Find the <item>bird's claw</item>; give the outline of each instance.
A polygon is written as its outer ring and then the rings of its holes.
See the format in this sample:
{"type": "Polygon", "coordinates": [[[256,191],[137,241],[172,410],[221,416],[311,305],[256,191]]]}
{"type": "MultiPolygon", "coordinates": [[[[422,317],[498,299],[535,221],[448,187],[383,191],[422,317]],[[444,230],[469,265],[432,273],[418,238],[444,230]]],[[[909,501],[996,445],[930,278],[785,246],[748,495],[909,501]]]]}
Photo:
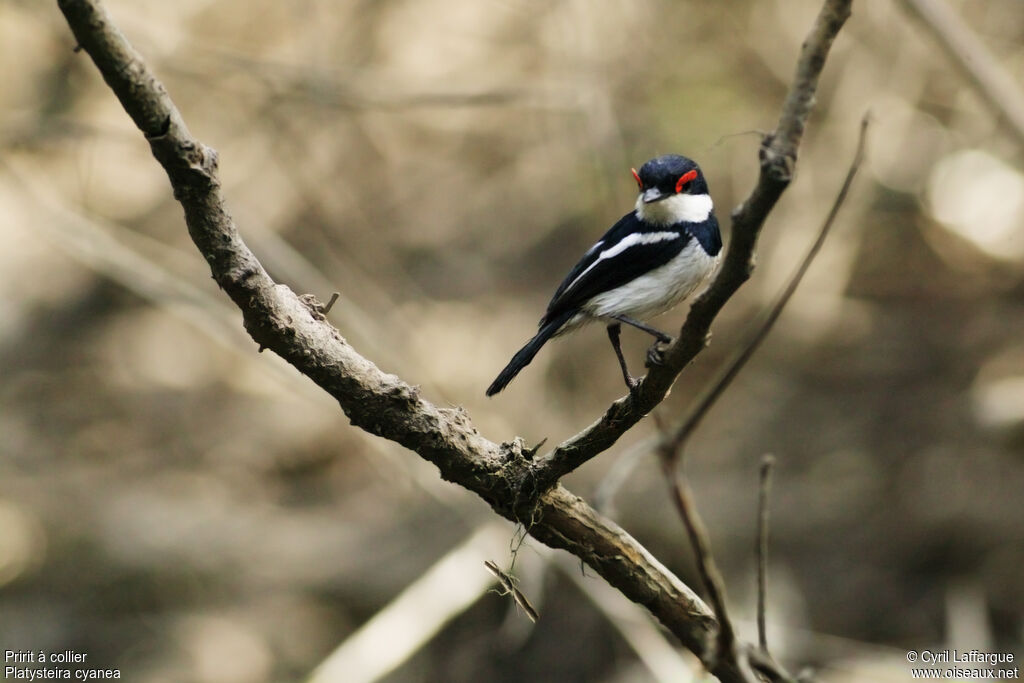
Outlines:
{"type": "Polygon", "coordinates": [[[667,337],[664,339],[659,338],[647,351],[645,367],[649,368],[664,365],[664,356],[666,348],[674,341],[671,337],[667,337]]]}

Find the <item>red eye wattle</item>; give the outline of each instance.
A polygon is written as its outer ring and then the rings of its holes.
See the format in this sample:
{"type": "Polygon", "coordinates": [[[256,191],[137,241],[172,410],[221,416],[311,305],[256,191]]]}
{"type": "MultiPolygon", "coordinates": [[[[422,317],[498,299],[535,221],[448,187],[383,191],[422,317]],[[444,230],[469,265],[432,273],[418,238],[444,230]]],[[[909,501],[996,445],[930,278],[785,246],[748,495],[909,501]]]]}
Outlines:
{"type": "Polygon", "coordinates": [[[639,175],[636,169],[635,168],[631,168],[631,170],[632,174],[636,181],[639,187],[642,188],[643,184],[639,175]]]}
{"type": "Polygon", "coordinates": [[[682,175],[677,181],[675,188],[675,192],[678,193],[682,191],[685,186],[697,178],[697,172],[695,168],[682,175]]]}

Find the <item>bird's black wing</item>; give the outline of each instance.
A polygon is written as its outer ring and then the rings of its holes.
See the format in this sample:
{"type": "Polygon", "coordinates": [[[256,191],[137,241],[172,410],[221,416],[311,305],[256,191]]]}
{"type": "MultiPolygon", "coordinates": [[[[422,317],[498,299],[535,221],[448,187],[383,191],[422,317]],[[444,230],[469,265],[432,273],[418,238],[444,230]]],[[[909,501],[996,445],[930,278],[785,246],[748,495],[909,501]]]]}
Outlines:
{"type": "Polygon", "coordinates": [[[540,324],[541,326],[562,314],[580,307],[593,296],[616,288],[668,262],[681,252],[692,236],[677,226],[654,227],[642,224],[633,211],[619,220],[584,256],[573,268],[557,289],[540,324]]]}

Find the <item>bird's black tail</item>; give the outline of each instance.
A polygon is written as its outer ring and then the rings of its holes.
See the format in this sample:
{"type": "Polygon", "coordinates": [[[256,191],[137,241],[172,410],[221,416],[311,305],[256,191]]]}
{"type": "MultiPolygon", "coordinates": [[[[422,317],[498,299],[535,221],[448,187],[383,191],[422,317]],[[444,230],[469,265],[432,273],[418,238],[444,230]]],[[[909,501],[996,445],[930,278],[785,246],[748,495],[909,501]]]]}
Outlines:
{"type": "Polygon", "coordinates": [[[490,397],[503,390],[517,375],[520,371],[530,363],[543,345],[574,315],[576,311],[568,311],[543,325],[535,336],[531,339],[515,354],[507,365],[487,389],[485,394],[490,397]]]}

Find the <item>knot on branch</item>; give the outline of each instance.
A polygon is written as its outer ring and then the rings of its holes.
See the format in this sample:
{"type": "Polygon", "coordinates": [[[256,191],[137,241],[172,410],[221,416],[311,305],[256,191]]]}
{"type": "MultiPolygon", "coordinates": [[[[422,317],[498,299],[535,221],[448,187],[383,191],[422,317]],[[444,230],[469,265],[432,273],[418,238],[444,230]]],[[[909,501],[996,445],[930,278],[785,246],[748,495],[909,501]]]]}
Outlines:
{"type": "Polygon", "coordinates": [[[394,407],[404,412],[411,411],[416,407],[420,400],[420,387],[408,384],[396,375],[389,374],[384,376],[385,380],[380,385],[381,395],[387,397],[394,407]]]}
{"type": "Polygon", "coordinates": [[[771,180],[783,184],[788,184],[793,176],[797,161],[797,154],[794,146],[787,150],[779,149],[784,146],[778,143],[778,138],[774,135],[767,135],[763,141],[759,151],[759,157],[762,173],[771,180]]]}
{"type": "Polygon", "coordinates": [[[188,173],[193,181],[198,181],[206,191],[219,185],[217,174],[219,163],[219,156],[216,150],[192,139],[184,139],[177,142],[178,151],[177,156],[185,162],[183,170],[188,173]]]}
{"type": "Polygon", "coordinates": [[[314,294],[310,293],[303,294],[299,296],[300,302],[308,309],[310,313],[317,321],[326,322],[326,314],[333,305],[339,296],[336,291],[329,302],[325,304],[318,299],[314,294]]]}
{"type": "Polygon", "coordinates": [[[508,441],[503,442],[498,446],[502,463],[496,474],[495,480],[499,485],[495,487],[496,500],[508,517],[528,526],[534,524],[541,494],[549,487],[540,478],[544,471],[538,469],[532,458],[543,444],[544,440],[530,448],[520,436],[508,441]]]}
{"type": "Polygon", "coordinates": [[[153,155],[165,169],[171,181],[175,198],[179,201],[186,201],[190,196],[201,197],[219,189],[220,183],[218,176],[219,156],[216,150],[188,137],[187,133],[170,118],[169,129],[165,134],[148,138],[153,155]]]}

